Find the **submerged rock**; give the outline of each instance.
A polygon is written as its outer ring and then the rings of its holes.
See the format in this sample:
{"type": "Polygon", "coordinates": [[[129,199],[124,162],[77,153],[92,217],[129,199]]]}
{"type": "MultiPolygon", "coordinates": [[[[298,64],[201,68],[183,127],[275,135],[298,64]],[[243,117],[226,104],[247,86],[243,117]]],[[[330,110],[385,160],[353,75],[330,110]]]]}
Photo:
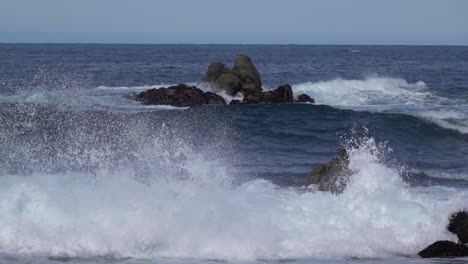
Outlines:
{"type": "Polygon", "coordinates": [[[455,243],[450,241],[437,241],[418,253],[422,258],[432,258],[455,257],[463,257],[468,256],[468,247],[464,245],[455,243]]]}
{"type": "Polygon", "coordinates": [[[447,229],[451,232],[457,235],[458,239],[459,239],[460,243],[464,244],[468,243],[468,212],[466,211],[460,211],[451,215],[447,229]]]}
{"type": "Polygon", "coordinates": [[[179,85],[166,88],[156,88],[141,92],[135,98],[147,105],[169,105],[179,107],[189,107],[209,104],[210,105],[226,105],[225,100],[220,96],[214,93],[210,92],[205,93],[201,90],[193,86],[188,86],[184,84],[179,84],[179,85]]]}
{"type": "Polygon", "coordinates": [[[311,172],[308,180],[308,184],[313,184],[317,185],[319,190],[324,191],[329,191],[335,194],[342,193],[346,187],[347,183],[352,172],[349,168],[349,158],[346,149],[342,149],[334,159],[327,163],[319,165],[313,168],[311,172]]]}

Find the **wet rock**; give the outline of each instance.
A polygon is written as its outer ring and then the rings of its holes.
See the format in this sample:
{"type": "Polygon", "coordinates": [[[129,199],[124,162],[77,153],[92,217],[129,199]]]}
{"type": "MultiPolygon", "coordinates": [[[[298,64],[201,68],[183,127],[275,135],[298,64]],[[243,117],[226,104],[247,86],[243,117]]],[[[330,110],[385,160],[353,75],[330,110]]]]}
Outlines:
{"type": "Polygon", "coordinates": [[[315,100],[306,94],[302,94],[298,96],[297,101],[297,102],[302,103],[315,103],[315,100]]]}
{"type": "Polygon", "coordinates": [[[184,84],[179,84],[179,85],[166,88],[151,89],[140,93],[135,98],[147,105],[169,105],[179,107],[189,107],[203,105],[207,104],[214,105],[224,105],[226,104],[223,98],[220,96],[210,92],[205,93],[201,90],[193,86],[188,86],[184,84]]]}
{"type": "Polygon", "coordinates": [[[319,165],[313,168],[311,172],[308,180],[308,184],[313,184],[317,185],[319,190],[324,191],[329,191],[335,194],[339,194],[343,192],[345,188],[351,174],[351,170],[348,168],[349,164],[349,158],[346,149],[342,149],[334,159],[327,163],[319,165]]]}
{"type": "Polygon", "coordinates": [[[210,105],[226,105],[226,101],[220,96],[215,93],[211,92],[207,92],[205,93],[204,94],[205,104],[210,105]]]}
{"type": "Polygon", "coordinates": [[[211,63],[208,68],[203,79],[203,81],[208,82],[215,82],[221,74],[222,73],[228,70],[223,63],[217,62],[213,62],[215,63],[211,63]]]}
{"type": "Polygon", "coordinates": [[[255,93],[250,94],[244,97],[242,103],[249,104],[274,104],[293,103],[293,94],[291,86],[286,84],[281,86],[274,90],[265,92],[255,93]]]}
{"type": "Polygon", "coordinates": [[[241,101],[239,100],[232,100],[230,103],[230,105],[234,105],[241,104],[241,101]]]}
{"type": "Polygon", "coordinates": [[[241,54],[236,56],[235,62],[233,68],[231,69],[226,68],[224,64],[217,62],[210,64],[202,81],[209,83],[222,90],[226,91],[227,94],[234,95],[240,92],[245,96],[252,94],[259,94],[262,90],[262,83],[260,75],[250,58],[246,55],[241,54]]]}
{"type": "Polygon", "coordinates": [[[233,96],[242,89],[242,79],[237,75],[231,72],[226,72],[219,75],[219,76],[214,83],[216,87],[220,89],[225,91],[229,95],[233,96]]]}
{"type": "Polygon", "coordinates": [[[437,241],[418,253],[422,258],[433,258],[456,257],[463,257],[468,256],[468,247],[461,244],[459,244],[449,241],[437,241]]]}
{"type": "Polygon", "coordinates": [[[257,92],[262,92],[262,83],[260,75],[256,68],[249,57],[244,54],[240,54],[236,56],[234,65],[232,71],[243,79],[242,90],[245,90],[257,92]]]}
{"type": "Polygon", "coordinates": [[[466,211],[460,211],[451,215],[447,229],[451,232],[457,235],[458,239],[459,239],[460,243],[464,244],[468,243],[468,212],[466,211]]]}

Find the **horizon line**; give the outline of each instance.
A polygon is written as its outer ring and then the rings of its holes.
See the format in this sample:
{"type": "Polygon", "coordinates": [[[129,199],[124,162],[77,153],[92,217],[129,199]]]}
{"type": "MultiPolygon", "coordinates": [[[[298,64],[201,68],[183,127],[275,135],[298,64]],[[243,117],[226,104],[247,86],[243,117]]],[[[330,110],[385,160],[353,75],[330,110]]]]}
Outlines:
{"type": "Polygon", "coordinates": [[[0,44],[28,44],[63,45],[242,45],[249,46],[247,45],[258,46],[322,46],[444,46],[463,47],[468,46],[468,44],[363,44],[351,43],[347,44],[327,43],[323,44],[313,43],[171,43],[167,42],[157,43],[133,42],[4,42],[0,41],[0,44]]]}

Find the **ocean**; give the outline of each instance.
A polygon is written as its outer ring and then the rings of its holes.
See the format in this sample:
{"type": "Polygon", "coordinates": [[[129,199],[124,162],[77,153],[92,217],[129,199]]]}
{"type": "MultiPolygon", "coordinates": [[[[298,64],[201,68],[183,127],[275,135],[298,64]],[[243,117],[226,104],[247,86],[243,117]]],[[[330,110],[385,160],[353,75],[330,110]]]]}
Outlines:
{"type": "Polygon", "coordinates": [[[446,228],[449,214],[461,209],[468,209],[468,47],[440,46],[192,45],[25,44],[0,44],[0,263],[7,263],[285,263],[464,263],[467,259],[430,260],[419,258],[416,253],[437,240],[457,240],[446,228]],[[210,62],[219,61],[230,67],[238,53],[248,54],[262,76],[264,90],[273,89],[283,84],[290,84],[295,94],[305,93],[316,99],[316,104],[206,106],[187,108],[164,106],[145,106],[134,100],[136,94],[147,89],[183,83],[209,89],[199,83],[210,62]],[[345,191],[339,195],[318,191],[307,183],[312,168],[333,158],[341,148],[347,148],[353,174],[345,191]],[[404,171],[415,172],[407,178],[399,175],[404,171]],[[348,47],[361,52],[345,52],[348,47]]]}

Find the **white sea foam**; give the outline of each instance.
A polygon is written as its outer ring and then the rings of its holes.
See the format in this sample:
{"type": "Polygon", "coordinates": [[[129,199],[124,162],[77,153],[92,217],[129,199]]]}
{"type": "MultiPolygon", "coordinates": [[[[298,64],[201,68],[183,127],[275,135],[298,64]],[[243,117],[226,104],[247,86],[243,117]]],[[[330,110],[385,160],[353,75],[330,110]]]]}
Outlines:
{"type": "Polygon", "coordinates": [[[173,160],[163,152],[159,152],[159,160],[175,171],[182,169],[188,173],[184,178],[167,177],[165,170],[151,170],[151,182],[135,180],[135,172],[121,169],[117,174],[101,170],[92,175],[71,172],[57,175],[1,175],[0,185],[0,251],[8,253],[37,254],[78,257],[100,256],[129,257],[168,257],[204,259],[241,260],[318,257],[383,257],[414,254],[435,240],[454,239],[445,229],[450,213],[466,205],[468,192],[439,187],[410,189],[401,179],[396,171],[382,163],[379,157],[382,150],[372,139],[364,139],[358,148],[349,148],[351,169],[355,172],[345,192],[338,196],[325,192],[304,192],[289,188],[281,188],[265,180],[256,180],[234,185],[229,172],[222,163],[194,152],[182,144],[177,152],[188,158],[173,160]]]}
{"type": "Polygon", "coordinates": [[[295,94],[305,93],[315,98],[316,103],[330,105],[336,107],[358,110],[384,112],[406,113],[420,117],[446,128],[457,130],[462,133],[468,133],[468,101],[451,99],[437,95],[422,81],[411,83],[399,78],[379,77],[370,77],[362,80],[350,80],[338,79],[327,81],[311,82],[295,85],[293,87],[295,94]]]}

